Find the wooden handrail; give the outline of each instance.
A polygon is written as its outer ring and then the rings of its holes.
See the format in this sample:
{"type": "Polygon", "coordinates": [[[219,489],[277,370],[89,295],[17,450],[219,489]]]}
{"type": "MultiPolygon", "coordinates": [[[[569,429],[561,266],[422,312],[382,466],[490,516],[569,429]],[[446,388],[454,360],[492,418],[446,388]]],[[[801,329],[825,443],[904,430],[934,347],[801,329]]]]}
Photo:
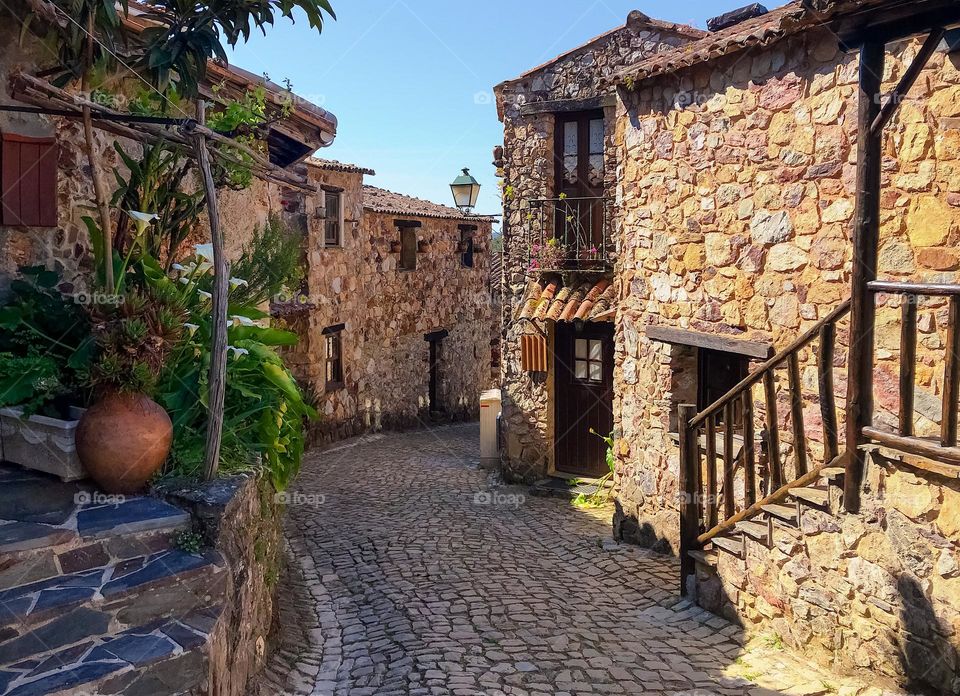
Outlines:
{"type": "Polygon", "coordinates": [[[784,362],[793,354],[805,347],[818,337],[823,326],[834,323],[850,311],[851,304],[850,300],[846,300],[828,315],[780,352],[761,365],[726,394],[699,413],[691,421],[689,425],[693,428],[699,427],[709,417],[717,413],[730,402],[739,397],[741,393],[761,380],[767,372],[777,367],[784,362]]]}
{"type": "Polygon", "coordinates": [[[871,281],[867,286],[872,293],[884,293],[898,295],[937,296],[960,296],[960,284],[930,284],[888,281],[871,281]]]}
{"type": "Polygon", "coordinates": [[[794,489],[807,486],[819,479],[822,470],[831,467],[841,466],[847,456],[845,452],[832,461],[817,467],[801,477],[783,486],[778,490],[750,506],[697,537],[697,542],[702,545],[718,535],[735,528],[736,524],[762,512],[763,506],[777,503],[782,500],[794,489]]]}

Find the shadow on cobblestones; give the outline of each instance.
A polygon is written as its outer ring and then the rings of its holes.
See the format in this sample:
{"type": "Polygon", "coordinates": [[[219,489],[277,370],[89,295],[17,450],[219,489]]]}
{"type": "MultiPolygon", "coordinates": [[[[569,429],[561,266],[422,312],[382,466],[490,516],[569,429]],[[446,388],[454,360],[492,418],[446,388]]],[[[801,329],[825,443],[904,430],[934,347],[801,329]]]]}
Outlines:
{"type": "Polygon", "coordinates": [[[581,511],[558,499],[527,497],[525,489],[501,486],[478,466],[479,433],[476,425],[459,425],[407,433],[359,438],[310,456],[293,493],[287,524],[291,571],[280,593],[282,641],[264,676],[259,695],[384,696],[413,694],[466,696],[659,693],[680,696],[808,694],[830,693],[820,672],[769,646],[744,647],[740,628],[675,596],[679,569],[675,559],[611,541],[610,510],[581,511]]]}

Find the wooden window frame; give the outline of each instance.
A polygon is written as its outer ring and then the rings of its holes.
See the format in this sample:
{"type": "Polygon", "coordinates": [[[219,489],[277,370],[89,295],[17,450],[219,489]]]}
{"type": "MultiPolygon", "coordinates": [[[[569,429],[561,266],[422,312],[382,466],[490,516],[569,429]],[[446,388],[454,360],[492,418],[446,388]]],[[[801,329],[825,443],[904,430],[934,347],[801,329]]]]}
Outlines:
{"type": "Polygon", "coordinates": [[[58,227],[58,147],[56,137],[31,137],[10,133],[1,133],[0,138],[0,200],[0,225],[11,227],[30,227],[53,228],[58,227]],[[32,163],[24,170],[24,159],[32,163]]]}
{"type": "Polygon", "coordinates": [[[466,244],[466,248],[460,255],[461,266],[465,268],[473,268],[475,264],[474,262],[475,250],[475,238],[478,228],[476,225],[459,225],[458,229],[460,233],[460,244],[466,244]]]}
{"type": "Polygon", "coordinates": [[[342,248],[344,239],[344,196],[342,191],[329,191],[325,190],[323,193],[322,204],[324,225],[323,234],[323,248],[342,248]],[[338,203],[335,218],[331,220],[329,205],[329,201],[335,199],[338,203]],[[335,235],[331,236],[331,228],[335,229],[335,235]]]}
{"type": "Polygon", "coordinates": [[[422,225],[420,221],[400,220],[396,220],[395,225],[398,230],[400,245],[400,249],[398,263],[397,267],[399,271],[408,272],[417,270],[418,254],[418,230],[422,225]]]}
{"type": "Polygon", "coordinates": [[[324,369],[325,391],[330,392],[339,390],[344,388],[345,384],[343,358],[343,346],[342,342],[344,329],[344,323],[324,328],[321,334],[324,338],[324,369]]]}

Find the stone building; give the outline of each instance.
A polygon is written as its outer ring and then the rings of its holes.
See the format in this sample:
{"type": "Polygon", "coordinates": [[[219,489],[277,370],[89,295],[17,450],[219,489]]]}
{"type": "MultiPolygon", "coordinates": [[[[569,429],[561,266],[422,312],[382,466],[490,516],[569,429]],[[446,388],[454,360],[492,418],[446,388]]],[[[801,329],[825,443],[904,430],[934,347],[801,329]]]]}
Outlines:
{"type": "Polygon", "coordinates": [[[301,341],[288,358],[300,378],[311,385],[321,418],[312,435],[315,441],[326,442],[369,431],[412,427],[436,419],[470,420],[477,417],[480,392],[489,386],[491,357],[490,334],[492,319],[488,279],[491,260],[491,219],[364,184],[364,176],[375,174],[371,169],[313,158],[307,162],[308,178],[325,192],[322,198],[309,197],[300,204],[306,212],[307,287],[304,296],[275,306],[274,311],[300,333],[301,341]]]}
{"type": "MultiPolygon", "coordinates": [[[[856,222],[859,53],[841,47],[838,27],[884,21],[894,2],[797,2],[702,35],[687,30],[679,47],[662,46],[613,69],[593,57],[569,87],[561,83],[563,72],[549,70],[555,96],[538,91],[547,80],[504,83],[499,93],[505,136],[503,165],[508,266],[504,368],[507,473],[528,480],[555,473],[599,474],[597,443],[584,433],[602,400],[604,421],[616,432],[616,538],[676,553],[681,547],[681,510],[689,497],[682,484],[678,406],[689,404],[702,414],[772,356],[784,356],[765,384],[744,393],[758,425],[753,437],[746,435],[740,404],[730,410],[730,479],[717,484],[739,514],[777,489],[770,472],[779,467],[785,484],[826,463],[839,443],[842,455],[813,487],[790,491],[794,502],[732,527],[698,552],[694,593],[702,605],[741,621],[748,631],[770,631],[817,659],[940,693],[960,693],[957,631],[960,626],[960,528],[956,525],[957,469],[935,451],[926,458],[871,444],[859,510],[848,510],[843,482],[849,327],[842,305],[850,296],[856,222]],[[584,255],[567,253],[554,274],[537,267],[537,245],[583,213],[557,201],[544,222],[536,198],[556,198],[573,153],[552,144],[576,112],[596,106],[582,95],[604,94],[604,195],[611,197],[608,268],[584,273],[584,255]],[[788,351],[794,342],[827,326],[835,335],[836,349],[826,367],[815,343],[788,351]],[[759,492],[745,481],[748,453],[759,458],[759,492]],[[829,371],[833,378],[830,409],[818,379],[829,371]],[[571,466],[554,453],[561,444],[581,460],[571,466]],[[572,400],[563,382],[579,383],[586,395],[572,400]],[[539,364],[529,351],[543,342],[547,359],[539,364]],[[576,446],[557,427],[572,423],[576,446]],[[606,333],[591,326],[606,318],[606,333]]],[[[937,46],[883,134],[877,276],[883,280],[952,286],[958,282],[960,227],[960,60],[951,39],[937,46]]],[[[912,422],[903,424],[904,304],[894,292],[876,295],[873,430],[939,437],[953,398],[943,359],[952,339],[951,300],[919,292],[912,422]]],[[[921,51],[922,39],[889,40],[882,91],[892,90],[921,51]]],[[[723,421],[715,416],[717,443],[701,436],[699,447],[721,459],[727,454],[723,421]]],[[[591,178],[590,162],[575,176],[591,178]]],[[[579,145],[577,158],[595,154],[579,145]]]]}
{"type": "Polygon", "coordinates": [[[652,20],[639,12],[632,12],[624,25],[495,88],[498,112],[504,124],[504,144],[496,163],[503,178],[504,211],[503,378],[503,415],[507,473],[515,479],[531,481],[548,475],[597,475],[605,472],[602,442],[588,431],[590,427],[606,435],[612,428],[613,315],[609,313],[617,223],[613,204],[618,168],[615,140],[616,91],[611,87],[600,87],[599,80],[644,57],[682,45],[705,34],[694,28],[652,20]],[[525,334],[541,346],[533,351],[560,355],[560,343],[568,351],[575,351],[578,340],[594,341],[606,357],[592,367],[601,370],[599,380],[582,385],[569,378],[564,385],[557,384],[558,371],[551,369],[525,370],[521,364],[521,337],[525,334]],[[533,261],[531,243],[544,247],[555,234],[565,240],[563,265],[574,271],[544,276],[540,285],[529,271],[533,261]],[[573,414],[559,412],[557,406],[574,397],[592,405],[594,420],[589,423],[572,420],[573,414]],[[591,459],[585,464],[557,461],[556,452],[572,452],[571,442],[586,447],[591,459]],[[571,318],[583,309],[579,322],[555,322],[567,307],[571,318]],[[590,306],[579,304],[593,288],[590,306]],[[531,336],[532,317],[536,313],[538,329],[531,336]],[[551,321],[542,320],[555,307],[551,321]],[[529,312],[520,316],[529,299],[529,312]]]}

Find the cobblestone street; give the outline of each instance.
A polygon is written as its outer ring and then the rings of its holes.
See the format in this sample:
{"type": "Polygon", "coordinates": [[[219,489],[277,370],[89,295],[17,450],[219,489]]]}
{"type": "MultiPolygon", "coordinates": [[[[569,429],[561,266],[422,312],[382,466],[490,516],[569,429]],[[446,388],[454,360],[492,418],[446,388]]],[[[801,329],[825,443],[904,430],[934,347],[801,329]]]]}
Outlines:
{"type": "Polygon", "coordinates": [[[559,499],[530,497],[524,488],[499,487],[478,467],[479,427],[471,425],[360,438],[310,456],[290,497],[288,528],[291,562],[280,593],[283,639],[261,685],[260,694],[377,695],[411,694],[524,695],[659,693],[689,696],[874,693],[805,665],[783,650],[777,637],[760,637],[744,647],[738,628],[683,601],[676,596],[678,571],[675,559],[612,543],[609,510],[584,512],[559,499]]]}

